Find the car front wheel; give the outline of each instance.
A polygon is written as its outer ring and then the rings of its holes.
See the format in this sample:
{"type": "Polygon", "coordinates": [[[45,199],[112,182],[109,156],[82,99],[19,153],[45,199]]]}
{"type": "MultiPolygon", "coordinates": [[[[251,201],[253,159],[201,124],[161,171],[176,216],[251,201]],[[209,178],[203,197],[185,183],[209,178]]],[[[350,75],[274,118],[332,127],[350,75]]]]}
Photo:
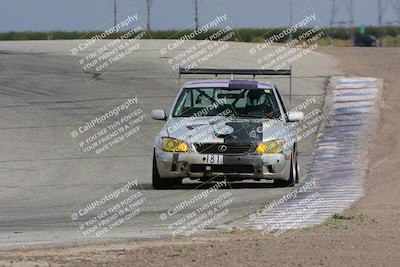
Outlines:
{"type": "Polygon", "coordinates": [[[295,163],[295,174],[296,172],[295,178],[295,182],[298,183],[299,183],[300,179],[300,165],[298,161],[298,152],[296,152],[295,163]]]}
{"type": "Polygon", "coordinates": [[[296,158],[292,156],[292,159],[290,163],[290,170],[288,175],[287,180],[283,180],[275,179],[274,181],[274,185],[277,187],[293,187],[296,182],[296,172],[295,167],[296,169],[296,162],[295,164],[296,158]]]}
{"type": "Polygon", "coordinates": [[[173,179],[169,179],[171,178],[165,179],[161,178],[159,174],[156,161],[155,152],[153,154],[153,159],[152,178],[152,184],[153,188],[158,190],[163,189],[171,189],[173,186],[182,184],[182,179],[177,179],[179,178],[173,179]]]}

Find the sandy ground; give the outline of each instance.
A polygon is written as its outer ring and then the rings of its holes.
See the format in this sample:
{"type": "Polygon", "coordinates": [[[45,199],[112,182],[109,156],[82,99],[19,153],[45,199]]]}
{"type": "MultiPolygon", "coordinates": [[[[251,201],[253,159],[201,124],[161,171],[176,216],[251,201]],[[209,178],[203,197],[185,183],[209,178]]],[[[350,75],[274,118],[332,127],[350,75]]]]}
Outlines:
{"type": "Polygon", "coordinates": [[[399,150],[400,130],[400,106],[397,102],[400,98],[400,64],[400,48],[326,48],[321,51],[333,55],[339,59],[342,67],[350,74],[379,77],[385,79],[381,117],[376,134],[370,143],[369,152],[370,161],[369,182],[366,196],[349,211],[348,215],[316,228],[288,232],[276,237],[272,235],[265,236],[257,232],[241,232],[223,235],[182,240],[171,240],[152,242],[133,242],[126,244],[108,244],[78,248],[29,251],[0,252],[0,266],[163,266],[367,266],[400,266],[400,203],[398,199],[400,184],[397,170],[399,162],[395,152],[399,150]]]}

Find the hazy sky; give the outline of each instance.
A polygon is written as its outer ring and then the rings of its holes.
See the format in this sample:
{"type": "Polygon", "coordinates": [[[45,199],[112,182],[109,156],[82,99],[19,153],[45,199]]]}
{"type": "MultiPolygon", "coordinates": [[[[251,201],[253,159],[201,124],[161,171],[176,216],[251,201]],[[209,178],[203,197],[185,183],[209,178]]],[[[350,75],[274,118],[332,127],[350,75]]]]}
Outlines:
{"type": "MultiPolygon", "coordinates": [[[[63,30],[88,30],[95,29],[113,20],[113,0],[0,0],[0,32],[13,31],[23,31],[27,30],[38,31],[63,30]]],[[[289,0],[200,0],[200,17],[205,17],[216,10],[224,9],[234,27],[266,27],[284,25],[289,20],[289,0]]],[[[179,29],[192,27],[193,21],[193,0],[153,0],[152,17],[152,23],[153,29],[179,29]]],[[[321,24],[328,25],[330,20],[331,0],[294,0],[294,11],[296,15],[306,9],[313,8],[321,20],[321,24]]],[[[355,18],[356,24],[377,25],[377,0],[355,0],[355,18]]],[[[117,0],[119,13],[134,7],[144,22],[146,21],[146,0],[117,0]]],[[[394,20],[395,16],[392,9],[387,9],[387,20],[394,20]]],[[[345,19],[346,9],[342,7],[339,19],[345,19]]]]}

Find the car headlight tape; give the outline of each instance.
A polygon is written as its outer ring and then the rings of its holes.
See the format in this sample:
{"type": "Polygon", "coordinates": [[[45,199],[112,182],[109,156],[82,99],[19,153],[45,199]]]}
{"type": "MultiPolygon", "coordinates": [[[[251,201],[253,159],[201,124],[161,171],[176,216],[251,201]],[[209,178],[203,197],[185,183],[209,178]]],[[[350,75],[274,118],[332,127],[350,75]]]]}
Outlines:
{"type": "Polygon", "coordinates": [[[162,147],[164,151],[169,152],[181,152],[183,153],[188,152],[189,149],[187,143],[184,142],[173,138],[167,138],[167,137],[162,139],[162,147]]]}
{"type": "Polygon", "coordinates": [[[281,153],[284,151],[284,146],[286,142],[282,139],[278,139],[274,140],[263,142],[259,144],[256,150],[257,153],[262,154],[281,153]]]}

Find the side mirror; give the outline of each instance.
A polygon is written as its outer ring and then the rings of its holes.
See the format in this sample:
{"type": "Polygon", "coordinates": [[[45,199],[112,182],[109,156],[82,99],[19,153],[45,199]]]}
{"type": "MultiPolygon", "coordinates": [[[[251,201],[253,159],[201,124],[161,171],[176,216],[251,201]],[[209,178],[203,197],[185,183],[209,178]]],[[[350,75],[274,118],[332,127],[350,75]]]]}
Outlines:
{"type": "Polygon", "coordinates": [[[288,115],[288,121],[291,122],[295,122],[304,120],[304,113],[302,112],[289,112],[288,115]]]}
{"type": "Polygon", "coordinates": [[[155,120],[166,120],[167,118],[167,116],[165,110],[160,110],[156,109],[158,110],[152,110],[152,118],[155,120]]]}

